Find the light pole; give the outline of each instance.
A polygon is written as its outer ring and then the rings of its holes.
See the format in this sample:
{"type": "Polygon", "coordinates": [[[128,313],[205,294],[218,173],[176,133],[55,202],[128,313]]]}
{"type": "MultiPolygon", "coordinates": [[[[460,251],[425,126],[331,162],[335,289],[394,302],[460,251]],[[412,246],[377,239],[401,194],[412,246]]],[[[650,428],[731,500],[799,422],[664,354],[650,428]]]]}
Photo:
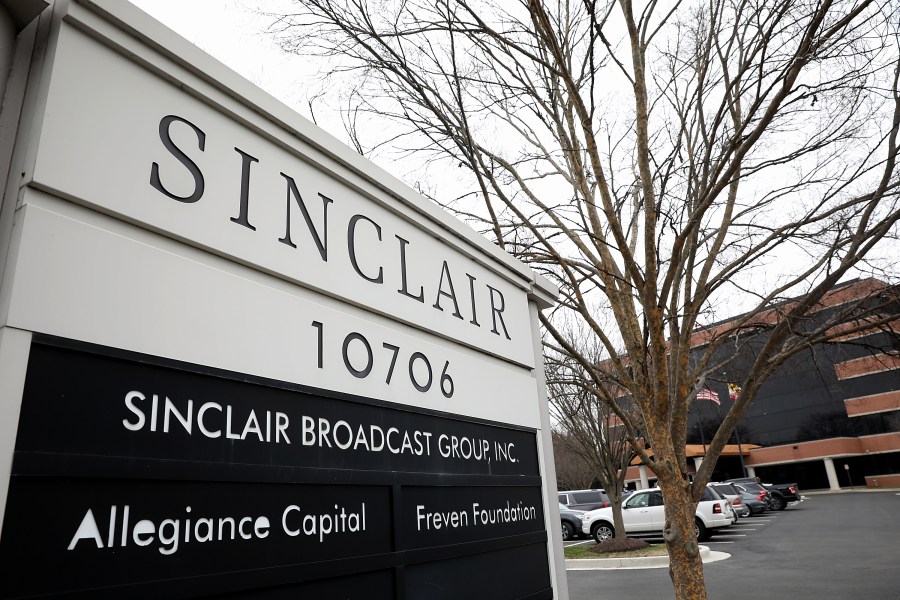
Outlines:
{"type": "Polygon", "coordinates": [[[742,446],[738,428],[739,423],[735,427],[735,434],[739,453],[742,477],[747,477],[747,473],[744,461],[742,446]]]}
{"type": "Polygon", "coordinates": [[[853,489],[852,478],[850,472],[850,468],[849,464],[846,463],[843,465],[848,477],[848,480],[850,487],[851,492],[853,489]]]}

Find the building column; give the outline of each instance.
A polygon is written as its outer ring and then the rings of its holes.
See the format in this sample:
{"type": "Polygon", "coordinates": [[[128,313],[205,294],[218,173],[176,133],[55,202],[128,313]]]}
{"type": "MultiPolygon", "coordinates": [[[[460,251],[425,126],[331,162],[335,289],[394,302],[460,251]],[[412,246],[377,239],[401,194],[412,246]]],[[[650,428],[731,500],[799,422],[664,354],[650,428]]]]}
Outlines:
{"type": "Polygon", "coordinates": [[[833,459],[831,458],[825,458],[823,462],[824,462],[826,472],[829,484],[830,490],[840,490],[840,486],[838,478],[833,459]]]}
{"type": "Polygon", "coordinates": [[[648,478],[647,473],[647,469],[645,465],[639,465],[640,481],[640,489],[647,489],[650,487],[648,478]]]}
{"type": "Polygon", "coordinates": [[[751,466],[747,466],[746,468],[747,472],[747,477],[755,478],[756,476],[755,472],[755,468],[751,466]]]}
{"type": "Polygon", "coordinates": [[[699,471],[700,468],[703,461],[703,457],[693,457],[694,467],[695,465],[695,471],[699,471]]]}

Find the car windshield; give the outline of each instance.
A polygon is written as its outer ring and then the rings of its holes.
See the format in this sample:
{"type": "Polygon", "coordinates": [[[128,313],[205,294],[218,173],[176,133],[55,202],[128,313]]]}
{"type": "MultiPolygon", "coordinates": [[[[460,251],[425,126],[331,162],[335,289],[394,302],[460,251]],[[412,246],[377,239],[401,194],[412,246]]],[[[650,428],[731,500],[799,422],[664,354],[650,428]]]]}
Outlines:
{"type": "Polygon", "coordinates": [[[749,491],[766,491],[764,487],[757,483],[751,483],[742,483],[738,484],[742,489],[749,491]]]}

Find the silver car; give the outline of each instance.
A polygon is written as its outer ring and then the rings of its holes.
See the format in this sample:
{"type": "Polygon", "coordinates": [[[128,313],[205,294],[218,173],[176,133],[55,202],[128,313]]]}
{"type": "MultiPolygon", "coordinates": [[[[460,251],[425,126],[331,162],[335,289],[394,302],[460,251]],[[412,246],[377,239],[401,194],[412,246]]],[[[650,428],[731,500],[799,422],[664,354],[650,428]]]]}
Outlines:
{"type": "Polygon", "coordinates": [[[726,499],[730,502],[735,513],[739,517],[745,517],[750,516],[751,511],[744,501],[740,490],[738,490],[732,485],[727,483],[711,482],[707,485],[715,490],[726,499]]]}

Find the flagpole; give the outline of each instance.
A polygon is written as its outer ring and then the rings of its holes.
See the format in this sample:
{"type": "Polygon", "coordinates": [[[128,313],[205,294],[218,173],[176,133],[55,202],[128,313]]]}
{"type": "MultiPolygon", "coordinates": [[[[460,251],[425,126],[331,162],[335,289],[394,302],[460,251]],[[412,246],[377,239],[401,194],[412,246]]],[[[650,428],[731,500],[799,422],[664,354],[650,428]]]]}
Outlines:
{"type": "Polygon", "coordinates": [[[742,448],[741,441],[738,429],[739,422],[735,427],[735,434],[738,446],[739,452],[740,462],[742,473],[742,477],[747,477],[747,472],[745,466],[742,448]]]}
{"type": "MultiPolygon", "coordinates": [[[[735,426],[734,430],[739,452],[742,477],[747,477],[747,471],[745,465],[741,441],[739,431],[740,420],[739,419],[735,426]]],[[[729,394],[729,398],[736,402],[741,390],[736,384],[728,383],[729,394]]]]}
{"type": "MultiPolygon", "coordinates": [[[[703,414],[705,410],[701,408],[700,413],[699,425],[700,427],[701,441],[703,449],[703,460],[706,460],[706,455],[707,449],[705,441],[704,428],[703,423],[705,415],[703,414]]],[[[700,404],[699,406],[701,407],[704,405],[700,404]]]]}
{"type": "Polygon", "coordinates": [[[703,427],[703,421],[702,416],[698,421],[698,425],[700,430],[700,434],[703,451],[703,458],[705,461],[707,449],[705,441],[705,437],[703,427]]]}

